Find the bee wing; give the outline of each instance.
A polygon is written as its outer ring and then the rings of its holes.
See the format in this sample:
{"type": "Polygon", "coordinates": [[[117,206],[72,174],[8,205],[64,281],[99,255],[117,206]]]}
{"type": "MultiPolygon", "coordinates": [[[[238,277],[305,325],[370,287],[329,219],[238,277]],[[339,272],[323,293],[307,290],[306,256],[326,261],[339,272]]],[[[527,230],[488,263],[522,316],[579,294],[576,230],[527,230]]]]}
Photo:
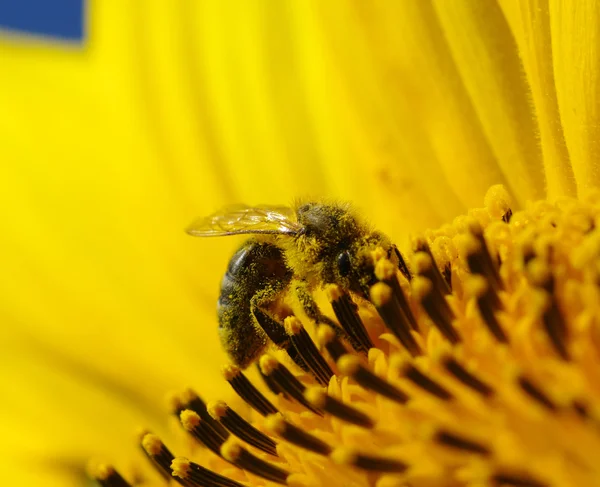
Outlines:
{"type": "Polygon", "coordinates": [[[214,236],[221,236],[243,234],[271,234],[294,235],[304,228],[296,220],[295,211],[291,208],[283,206],[258,206],[236,205],[226,207],[209,216],[200,219],[193,223],[187,230],[190,235],[203,237],[214,236]]]}

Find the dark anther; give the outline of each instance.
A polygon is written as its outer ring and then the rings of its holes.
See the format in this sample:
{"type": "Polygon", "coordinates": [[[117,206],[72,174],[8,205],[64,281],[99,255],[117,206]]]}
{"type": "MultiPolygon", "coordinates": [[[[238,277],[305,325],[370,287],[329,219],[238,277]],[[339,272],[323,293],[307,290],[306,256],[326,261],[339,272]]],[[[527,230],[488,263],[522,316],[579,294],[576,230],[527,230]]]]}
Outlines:
{"type": "Polygon", "coordinates": [[[223,368],[223,375],[226,381],[231,385],[234,390],[246,403],[263,416],[274,414],[278,412],[277,408],[248,380],[238,367],[230,365],[223,368]]]}
{"type": "Polygon", "coordinates": [[[358,351],[366,354],[373,345],[358,313],[358,307],[349,294],[345,292],[340,288],[336,286],[329,286],[329,295],[334,312],[343,329],[349,336],[352,342],[352,346],[358,351]]]}
{"type": "Polygon", "coordinates": [[[473,453],[488,455],[492,452],[485,446],[452,433],[445,431],[440,431],[435,435],[435,440],[439,443],[451,448],[462,450],[473,453]]]}
{"type": "Polygon", "coordinates": [[[530,398],[550,411],[554,411],[558,408],[545,393],[529,379],[522,376],[518,378],[519,385],[521,388],[530,398]]]}
{"type": "Polygon", "coordinates": [[[428,377],[411,364],[407,364],[404,368],[403,375],[417,386],[435,396],[443,400],[449,400],[453,399],[452,394],[439,384],[428,377]]]}
{"type": "Polygon", "coordinates": [[[448,357],[442,361],[446,370],[455,377],[458,381],[475,391],[486,397],[491,396],[494,392],[492,388],[468,371],[453,358],[448,357]]]}

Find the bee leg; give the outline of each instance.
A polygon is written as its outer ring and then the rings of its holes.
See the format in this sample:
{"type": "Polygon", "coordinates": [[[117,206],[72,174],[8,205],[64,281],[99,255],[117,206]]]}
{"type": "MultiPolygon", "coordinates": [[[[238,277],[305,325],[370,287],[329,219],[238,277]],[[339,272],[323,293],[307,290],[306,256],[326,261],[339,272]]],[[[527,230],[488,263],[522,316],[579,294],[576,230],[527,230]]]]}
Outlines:
{"type": "Polygon", "coordinates": [[[409,282],[412,278],[412,276],[405,261],[403,256],[394,243],[392,244],[388,251],[388,258],[397,266],[400,271],[406,278],[409,282]]]}
{"type": "Polygon", "coordinates": [[[276,288],[268,287],[256,293],[252,298],[250,302],[251,313],[255,322],[265,333],[274,344],[278,347],[285,350],[293,361],[304,370],[309,371],[306,365],[296,349],[291,343],[288,335],[283,325],[273,318],[266,310],[275,300],[281,290],[276,288]]]}

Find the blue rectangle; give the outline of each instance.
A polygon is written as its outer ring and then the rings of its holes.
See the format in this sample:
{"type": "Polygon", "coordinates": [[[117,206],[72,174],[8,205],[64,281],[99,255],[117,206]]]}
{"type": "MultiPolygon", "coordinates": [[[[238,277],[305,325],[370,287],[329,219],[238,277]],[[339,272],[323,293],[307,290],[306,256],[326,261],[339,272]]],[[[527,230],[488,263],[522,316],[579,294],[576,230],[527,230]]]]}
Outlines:
{"type": "Polygon", "coordinates": [[[7,29],[15,32],[53,38],[70,41],[82,41],[84,37],[84,6],[85,0],[0,0],[0,29],[7,29]]]}

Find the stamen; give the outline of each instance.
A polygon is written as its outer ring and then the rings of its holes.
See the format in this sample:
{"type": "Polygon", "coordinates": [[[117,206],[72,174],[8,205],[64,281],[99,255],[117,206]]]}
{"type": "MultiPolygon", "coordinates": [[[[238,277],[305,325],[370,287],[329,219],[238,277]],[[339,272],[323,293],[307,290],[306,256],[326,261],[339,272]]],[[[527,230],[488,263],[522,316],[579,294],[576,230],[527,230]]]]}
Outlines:
{"type": "Polygon", "coordinates": [[[328,325],[320,325],[317,331],[317,339],[320,345],[325,347],[329,353],[332,359],[336,362],[342,356],[348,353],[348,351],[339,339],[332,327],[328,325]]]}
{"type": "Polygon", "coordinates": [[[216,401],[209,404],[207,409],[212,418],[218,421],[228,429],[233,434],[242,440],[258,449],[277,457],[277,443],[250,424],[232,409],[224,401],[216,401]]]}
{"type": "Polygon", "coordinates": [[[290,423],[284,420],[280,414],[268,417],[265,422],[265,427],[271,432],[279,436],[289,442],[297,446],[321,455],[327,455],[333,450],[330,446],[316,437],[304,431],[290,423]]]}
{"type": "Polygon", "coordinates": [[[228,432],[226,437],[215,434],[215,430],[208,425],[197,413],[191,410],[183,410],[180,416],[181,423],[186,430],[191,433],[193,437],[203,444],[214,453],[220,456],[220,449],[222,445],[229,436],[228,432]]]}
{"type": "Polygon", "coordinates": [[[471,296],[475,297],[482,319],[487,328],[498,341],[502,343],[508,343],[508,338],[499,323],[494,312],[499,306],[500,300],[484,276],[474,274],[465,279],[464,283],[467,293],[471,296]]]}
{"type": "Polygon", "coordinates": [[[481,226],[476,221],[471,221],[469,227],[470,233],[463,236],[463,243],[467,265],[473,274],[479,274],[485,277],[489,281],[491,286],[496,293],[504,287],[499,275],[497,267],[493,260],[486,243],[481,226]]]}
{"type": "Polygon", "coordinates": [[[298,349],[291,344],[289,337],[284,326],[267,314],[258,308],[254,310],[254,315],[257,321],[272,342],[281,349],[285,350],[292,360],[303,370],[308,371],[307,365],[304,362],[298,349]]]}
{"type": "Polygon", "coordinates": [[[182,479],[187,487],[245,487],[241,484],[228,478],[215,473],[194,462],[189,461],[186,457],[175,457],[171,464],[172,473],[173,477],[182,479]]]}
{"type": "Polygon", "coordinates": [[[132,487],[112,466],[104,464],[98,464],[96,465],[89,465],[87,471],[89,477],[99,483],[103,487],[132,487]]]}
{"type": "Polygon", "coordinates": [[[404,472],[409,466],[398,460],[371,455],[360,454],[346,448],[337,448],[331,453],[330,457],[335,464],[342,465],[351,465],[360,469],[375,472],[398,473],[404,472]]]}
{"type": "MultiPolygon", "coordinates": [[[[171,463],[174,458],[173,454],[169,450],[160,439],[159,437],[153,434],[146,434],[142,439],[141,443],[143,449],[151,461],[161,472],[166,474],[167,478],[171,478],[171,463]]],[[[183,484],[182,480],[175,479],[178,483],[183,484]]]]}
{"type": "Polygon", "coordinates": [[[278,412],[277,408],[251,383],[237,366],[232,365],[228,365],[222,368],[222,373],[226,381],[231,385],[234,390],[246,403],[263,416],[267,416],[278,412]]]}
{"type": "Polygon", "coordinates": [[[437,432],[434,439],[439,443],[454,449],[464,450],[471,453],[475,453],[484,455],[488,455],[492,452],[485,446],[471,440],[466,439],[453,433],[442,431],[437,432]]]}
{"type": "Polygon", "coordinates": [[[558,305],[555,289],[555,283],[554,278],[547,264],[540,258],[534,258],[527,264],[527,271],[530,281],[535,285],[543,289],[547,304],[542,316],[542,320],[547,334],[556,351],[563,360],[570,360],[570,355],[567,348],[568,334],[568,330],[566,321],[558,305]]]}
{"type": "Polygon", "coordinates": [[[373,420],[365,414],[353,407],[345,404],[329,395],[318,387],[310,387],[305,390],[304,396],[310,403],[319,409],[324,411],[346,422],[366,428],[373,428],[375,424],[373,420]]]}
{"type": "Polygon", "coordinates": [[[371,301],[376,308],[379,314],[387,326],[409,352],[414,356],[422,355],[422,351],[411,332],[410,325],[404,313],[400,307],[397,300],[393,296],[392,288],[383,282],[380,282],[371,287],[370,294],[371,301]]]}
{"type": "Polygon", "coordinates": [[[284,324],[293,346],[294,346],[312,374],[321,385],[326,386],[334,374],[330,367],[320,353],[299,319],[293,316],[289,316],[285,320],[284,324]]]}
{"type": "Polygon", "coordinates": [[[186,389],[180,396],[180,400],[178,406],[174,411],[177,417],[180,417],[181,412],[186,409],[196,412],[215,432],[220,437],[227,438],[229,434],[223,425],[211,417],[207,411],[207,407],[205,402],[191,389],[186,389]]]}
{"type": "Polygon", "coordinates": [[[327,294],[333,308],[335,314],[342,327],[350,337],[353,347],[359,352],[366,354],[373,345],[370,338],[358,313],[358,308],[348,293],[345,293],[338,285],[329,285],[326,289],[327,294]]]}
{"type": "Polygon", "coordinates": [[[264,375],[271,377],[280,389],[297,402],[316,414],[322,416],[322,413],[311,405],[304,397],[305,386],[283,365],[274,358],[268,355],[264,355],[260,358],[259,365],[264,375]]]}
{"type": "Polygon", "coordinates": [[[447,357],[442,361],[444,368],[459,381],[485,397],[491,396],[494,392],[492,388],[469,372],[452,357],[447,357]]]}
{"type": "MultiPolygon", "coordinates": [[[[413,278],[412,285],[413,296],[420,302],[423,308],[434,324],[446,339],[455,345],[461,341],[460,337],[452,324],[454,316],[446,300],[439,290],[435,287],[430,279],[419,275],[413,278]]],[[[428,257],[422,254],[423,257],[428,257]]]]}
{"type": "Polygon", "coordinates": [[[545,393],[529,379],[521,375],[518,379],[519,386],[529,397],[542,406],[552,412],[557,410],[557,407],[545,393]]]}
{"type": "Polygon", "coordinates": [[[403,368],[402,374],[409,380],[422,389],[443,400],[449,400],[453,399],[453,395],[443,387],[432,379],[428,377],[411,364],[406,364],[403,368]]]}
{"type": "Polygon", "coordinates": [[[222,445],[221,453],[224,458],[240,468],[270,481],[285,485],[289,472],[284,470],[256,457],[231,439],[222,445]]]}
{"type": "Polygon", "coordinates": [[[375,266],[375,274],[378,279],[388,285],[392,290],[393,297],[398,303],[406,318],[412,329],[418,332],[419,330],[417,321],[414,316],[407,299],[402,289],[398,280],[396,271],[390,261],[386,259],[380,259],[375,266]]]}
{"type": "Polygon", "coordinates": [[[415,242],[415,256],[422,256],[421,258],[427,256],[428,258],[429,265],[425,266],[417,266],[417,274],[421,275],[429,279],[437,290],[444,296],[450,294],[451,290],[447,282],[442,275],[438,267],[429,245],[426,240],[419,238],[415,242]]]}
{"type": "Polygon", "coordinates": [[[359,359],[355,356],[348,354],[341,357],[337,363],[339,369],[342,374],[352,377],[357,383],[367,390],[371,390],[393,401],[403,404],[408,401],[409,396],[399,389],[388,382],[384,379],[376,375],[361,364],[359,359]]]}

